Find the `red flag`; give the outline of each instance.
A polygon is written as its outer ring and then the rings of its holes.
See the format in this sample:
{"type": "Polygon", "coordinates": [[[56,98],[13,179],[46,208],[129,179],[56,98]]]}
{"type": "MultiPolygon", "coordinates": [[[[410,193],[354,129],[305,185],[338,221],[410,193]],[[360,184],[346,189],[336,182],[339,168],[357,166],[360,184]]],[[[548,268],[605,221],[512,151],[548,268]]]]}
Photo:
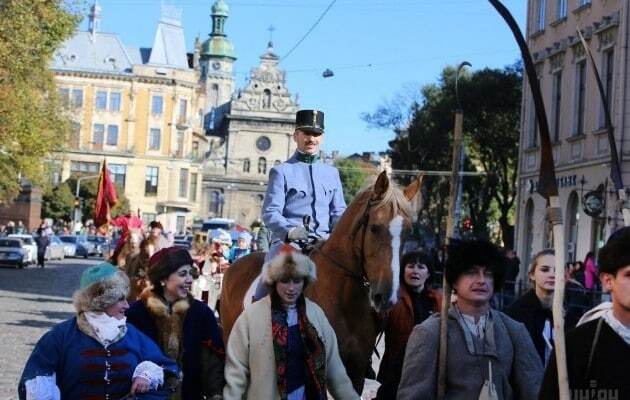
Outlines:
{"type": "Polygon", "coordinates": [[[110,212],[111,208],[117,203],[117,195],[115,187],[110,177],[107,167],[106,160],[104,160],[99,180],[94,215],[94,223],[97,228],[109,222],[111,217],[110,212]]]}

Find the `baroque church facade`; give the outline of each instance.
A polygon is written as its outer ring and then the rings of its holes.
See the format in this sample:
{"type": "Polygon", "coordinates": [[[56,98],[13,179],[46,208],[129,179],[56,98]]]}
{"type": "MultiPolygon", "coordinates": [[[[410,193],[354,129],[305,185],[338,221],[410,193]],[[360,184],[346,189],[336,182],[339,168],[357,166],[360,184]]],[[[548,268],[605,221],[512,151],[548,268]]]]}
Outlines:
{"type": "Polygon", "coordinates": [[[298,106],[291,96],[286,84],[286,73],[279,68],[279,59],[271,42],[261,56],[259,65],[251,69],[245,87],[235,91],[233,72],[233,64],[236,59],[233,47],[224,33],[229,9],[224,0],[217,0],[212,7],[212,32],[207,40],[201,44],[197,41],[194,59],[200,72],[201,84],[206,90],[205,128],[210,147],[203,171],[201,218],[220,217],[233,219],[241,225],[248,226],[260,218],[261,208],[267,185],[269,169],[287,159],[295,150],[295,144],[292,138],[295,122],[295,116],[298,106]]]}

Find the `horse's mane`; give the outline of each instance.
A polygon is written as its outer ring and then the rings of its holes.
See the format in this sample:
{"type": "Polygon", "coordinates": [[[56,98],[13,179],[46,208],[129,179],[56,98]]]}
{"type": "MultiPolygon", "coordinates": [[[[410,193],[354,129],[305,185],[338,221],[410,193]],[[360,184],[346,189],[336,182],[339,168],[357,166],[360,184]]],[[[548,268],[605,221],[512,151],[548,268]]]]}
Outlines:
{"type": "Polygon", "coordinates": [[[374,200],[370,200],[374,192],[374,183],[370,184],[359,192],[356,196],[355,201],[363,202],[374,201],[371,205],[372,209],[377,210],[384,207],[393,207],[394,214],[395,213],[401,212],[405,217],[415,219],[415,208],[413,203],[407,199],[403,192],[395,183],[390,180],[387,191],[378,199],[374,200]]]}

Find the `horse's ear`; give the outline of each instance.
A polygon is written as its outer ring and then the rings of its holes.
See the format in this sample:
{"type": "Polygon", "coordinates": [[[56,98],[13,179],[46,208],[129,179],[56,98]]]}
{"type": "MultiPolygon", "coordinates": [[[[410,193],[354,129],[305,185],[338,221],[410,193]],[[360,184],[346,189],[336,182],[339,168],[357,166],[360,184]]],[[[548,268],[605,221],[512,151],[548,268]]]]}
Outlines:
{"type": "Polygon", "coordinates": [[[374,194],[374,198],[378,199],[382,198],[389,188],[390,183],[386,171],[382,171],[379,175],[374,185],[374,189],[373,190],[374,194]]]}
{"type": "Polygon", "coordinates": [[[423,181],[425,176],[424,174],[419,174],[414,181],[404,188],[403,192],[406,198],[410,201],[415,197],[422,186],[423,181]]]}

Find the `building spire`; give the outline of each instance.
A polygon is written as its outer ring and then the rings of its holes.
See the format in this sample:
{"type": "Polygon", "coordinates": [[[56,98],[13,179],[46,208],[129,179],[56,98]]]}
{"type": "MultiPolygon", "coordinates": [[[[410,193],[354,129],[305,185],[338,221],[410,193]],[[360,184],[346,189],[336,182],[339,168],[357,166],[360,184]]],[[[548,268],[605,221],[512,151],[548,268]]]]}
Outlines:
{"type": "Polygon", "coordinates": [[[229,8],[224,0],[216,0],[212,7],[211,18],[212,16],[212,30],[211,37],[218,36],[225,36],[224,27],[225,29],[225,22],[228,17],[229,12],[229,8]]]}
{"type": "Polygon", "coordinates": [[[88,30],[90,33],[91,40],[94,41],[96,34],[100,28],[101,13],[102,9],[98,4],[98,0],[94,0],[94,2],[90,9],[89,17],[88,30]]]}

